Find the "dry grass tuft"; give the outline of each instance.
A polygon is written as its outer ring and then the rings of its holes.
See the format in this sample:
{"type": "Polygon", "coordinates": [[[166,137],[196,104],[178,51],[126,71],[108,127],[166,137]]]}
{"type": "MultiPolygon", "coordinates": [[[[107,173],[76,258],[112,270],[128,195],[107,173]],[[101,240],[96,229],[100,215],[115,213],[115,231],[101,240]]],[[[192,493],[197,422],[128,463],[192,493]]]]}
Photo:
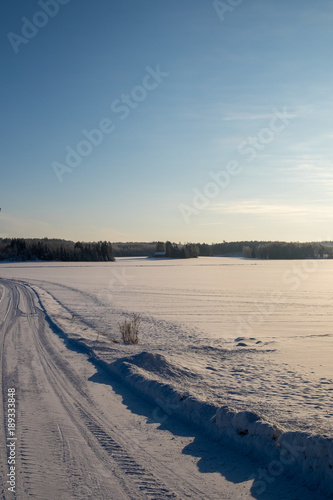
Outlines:
{"type": "Polygon", "coordinates": [[[139,332],[141,321],[139,314],[135,314],[131,320],[125,319],[119,326],[120,331],[124,344],[138,344],[139,340],[139,332]]]}

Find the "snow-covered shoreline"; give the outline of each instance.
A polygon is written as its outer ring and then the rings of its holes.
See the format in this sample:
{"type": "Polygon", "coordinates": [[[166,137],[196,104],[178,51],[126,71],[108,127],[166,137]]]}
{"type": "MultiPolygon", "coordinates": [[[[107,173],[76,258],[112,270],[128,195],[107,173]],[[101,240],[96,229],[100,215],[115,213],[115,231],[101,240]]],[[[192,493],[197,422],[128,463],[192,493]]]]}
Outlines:
{"type": "Polygon", "coordinates": [[[92,360],[148,399],[156,408],[156,413],[162,418],[176,417],[191,423],[212,437],[228,441],[263,460],[266,465],[253,473],[254,485],[258,495],[265,490],[268,483],[278,479],[283,474],[295,476],[312,488],[327,494],[333,494],[333,439],[326,435],[316,435],[312,433],[299,431],[286,431],[252,411],[238,411],[229,406],[203,400],[191,393],[191,372],[167,356],[145,349],[119,346],[98,335],[95,330],[76,318],[74,324],[72,314],[50,294],[41,288],[30,283],[37,295],[41,305],[49,321],[64,338],[86,352],[92,360]],[[183,388],[176,382],[184,379],[188,381],[183,388]]]}

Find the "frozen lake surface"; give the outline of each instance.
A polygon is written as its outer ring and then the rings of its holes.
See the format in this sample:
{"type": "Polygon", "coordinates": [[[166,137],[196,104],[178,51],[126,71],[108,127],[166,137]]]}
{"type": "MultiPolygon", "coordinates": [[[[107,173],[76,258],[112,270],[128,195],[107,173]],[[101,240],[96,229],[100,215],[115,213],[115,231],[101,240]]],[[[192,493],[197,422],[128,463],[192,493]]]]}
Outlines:
{"type": "MultiPolygon", "coordinates": [[[[206,401],[229,405],[237,410],[250,409],[257,412],[267,421],[275,423],[287,430],[303,430],[332,436],[333,346],[332,322],[333,284],[333,261],[265,261],[216,257],[185,260],[165,260],[138,258],[120,258],[114,263],[1,263],[0,277],[24,280],[45,290],[65,308],[99,334],[119,336],[117,323],[125,316],[134,312],[140,313],[143,320],[140,346],[128,347],[132,355],[145,351],[166,355],[169,364],[187,369],[191,376],[178,378],[156,366],[154,376],[160,379],[164,379],[206,401]]],[[[124,354],[123,348],[119,347],[119,356],[124,354]]]]}

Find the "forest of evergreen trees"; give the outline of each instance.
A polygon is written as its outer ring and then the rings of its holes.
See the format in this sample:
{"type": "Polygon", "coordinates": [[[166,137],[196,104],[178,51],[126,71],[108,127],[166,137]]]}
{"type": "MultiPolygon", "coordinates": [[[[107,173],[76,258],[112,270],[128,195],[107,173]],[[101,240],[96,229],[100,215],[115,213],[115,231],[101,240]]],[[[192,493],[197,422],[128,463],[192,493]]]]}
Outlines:
{"type": "Polygon", "coordinates": [[[135,242],[121,243],[117,242],[112,244],[113,251],[114,257],[130,257],[147,256],[151,256],[156,252],[157,243],[155,242],[145,243],[147,242],[135,242]]]}
{"type": "Polygon", "coordinates": [[[0,240],[0,261],[92,261],[98,261],[109,262],[114,261],[116,257],[132,257],[143,256],[152,257],[158,252],[166,257],[178,259],[194,258],[200,256],[242,256],[246,258],[269,259],[314,259],[333,258],[333,242],[312,242],[306,243],[251,241],[227,242],[210,244],[196,243],[177,244],[169,241],[165,242],[146,242],[112,243],[104,241],[89,243],[46,238],[40,239],[6,238],[0,240]]]}
{"type": "Polygon", "coordinates": [[[75,243],[71,241],[43,238],[45,239],[32,239],[14,238],[12,239],[0,239],[0,260],[19,261],[88,261],[102,261],[106,262],[115,260],[113,254],[112,246],[110,242],[103,241],[91,243],[77,242],[75,243]]]}
{"type": "Polygon", "coordinates": [[[331,242],[313,243],[297,243],[275,242],[254,242],[243,245],[242,255],[247,258],[270,259],[312,259],[333,258],[333,245],[331,242]]]}
{"type": "Polygon", "coordinates": [[[296,259],[333,258],[333,242],[320,242],[298,243],[254,241],[225,242],[212,244],[198,243],[187,243],[185,244],[168,242],[136,243],[115,243],[113,246],[115,256],[152,256],[157,252],[169,258],[194,258],[200,256],[236,256],[248,258],[269,259],[296,259]]]}
{"type": "Polygon", "coordinates": [[[172,243],[168,240],[166,243],[162,242],[158,242],[156,246],[156,252],[165,254],[165,257],[170,258],[180,259],[195,258],[199,256],[199,249],[198,245],[190,243],[184,244],[178,243],[180,244],[172,243]]]}

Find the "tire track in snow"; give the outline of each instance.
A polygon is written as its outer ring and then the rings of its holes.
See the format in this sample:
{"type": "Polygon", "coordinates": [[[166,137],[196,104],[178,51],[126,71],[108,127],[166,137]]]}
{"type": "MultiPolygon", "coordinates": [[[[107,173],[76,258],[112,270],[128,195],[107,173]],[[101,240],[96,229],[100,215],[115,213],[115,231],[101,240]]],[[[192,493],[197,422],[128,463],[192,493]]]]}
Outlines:
{"type": "MultiPolygon", "coordinates": [[[[127,498],[164,499],[180,498],[165,486],[141,465],[137,463],[125,449],[110,434],[110,429],[106,429],[101,419],[94,415],[93,403],[85,392],[86,387],[74,374],[67,362],[63,362],[49,343],[45,329],[45,321],[43,313],[34,306],[30,290],[20,287],[31,313],[26,316],[33,335],[34,345],[39,358],[40,365],[50,385],[75,426],[90,448],[105,462],[105,453],[110,461],[111,469],[119,469],[121,476],[126,477],[126,483],[132,483],[127,498]]],[[[36,476],[40,475],[34,455],[30,436],[28,440],[22,439],[22,465],[24,478],[30,478],[25,481],[25,493],[27,497],[42,498],[38,494],[38,482],[36,476]]],[[[44,415],[39,424],[44,427],[43,434],[47,437],[51,444],[55,444],[55,435],[57,435],[56,445],[53,450],[54,455],[62,462],[69,460],[70,452],[64,436],[63,430],[50,419],[46,427],[41,424],[48,417],[44,415]]],[[[38,381],[31,375],[30,386],[38,386],[38,381]]],[[[36,391],[29,395],[32,407],[36,395],[36,391]]],[[[57,474],[53,469],[52,473],[53,479],[57,474]]],[[[64,481],[64,477],[59,476],[58,481],[64,481]]],[[[104,498],[100,491],[98,498],[104,498]]],[[[24,429],[26,434],[28,429],[24,429]]]]}
{"type": "Polygon", "coordinates": [[[148,472],[131,457],[112,437],[103,430],[101,426],[97,424],[91,416],[78,405],[77,406],[78,410],[87,427],[101,445],[106,451],[117,463],[125,473],[126,475],[131,476],[138,489],[144,494],[146,499],[160,499],[177,498],[176,494],[171,492],[165,487],[161,487],[161,485],[152,474],[148,472]]]}
{"type": "MultiPolygon", "coordinates": [[[[73,383],[73,375],[69,376],[68,369],[59,359],[55,365],[56,353],[48,353],[49,355],[45,352],[41,359],[41,363],[47,363],[48,368],[47,372],[54,389],[57,387],[58,396],[62,401],[63,406],[66,407],[71,417],[76,423],[85,439],[87,435],[87,428],[99,444],[99,445],[110,457],[127,477],[131,477],[136,487],[145,498],[150,499],[159,499],[178,498],[176,494],[168,490],[168,488],[161,486],[160,482],[154,477],[152,473],[148,472],[131,457],[125,450],[109,433],[103,429],[103,424],[98,422],[97,417],[88,409],[93,403],[79,384],[78,380],[74,379],[73,387],[75,392],[77,391],[81,397],[71,393],[70,398],[64,398],[64,388],[67,392],[68,387],[60,386],[60,376],[54,376],[55,371],[58,372],[59,365],[63,370],[69,380],[70,378],[73,383]],[[75,416],[73,410],[67,403],[71,400],[75,401],[74,406],[80,416],[79,420],[75,416]],[[83,421],[85,428],[82,428],[83,421]]],[[[50,346],[45,335],[43,335],[43,343],[39,339],[35,339],[39,344],[40,351],[47,350],[50,346]]]]}
{"type": "MultiPolygon", "coordinates": [[[[89,462],[85,456],[92,451],[85,449],[86,443],[75,443],[75,438],[81,438],[64,408],[59,403],[41,365],[36,360],[40,354],[36,352],[35,340],[38,335],[39,324],[44,321],[42,312],[32,304],[31,294],[16,283],[9,283],[7,288],[12,298],[3,330],[1,358],[2,363],[1,370],[2,382],[7,381],[14,367],[18,366],[19,376],[20,415],[17,433],[17,468],[16,495],[5,490],[2,498],[31,498],[43,500],[50,498],[72,499],[77,498],[109,500],[109,493],[101,491],[101,482],[97,480],[93,472],[94,459],[89,462]],[[71,439],[74,444],[72,453],[69,443],[71,439]],[[59,432],[59,421],[62,427],[59,432]]],[[[121,490],[118,496],[118,485],[115,489],[117,499],[129,498],[121,490]]],[[[107,488],[115,484],[112,478],[105,481],[107,488]]],[[[4,443],[6,434],[1,430],[2,445],[4,443]]],[[[99,464],[102,470],[103,464],[99,464]]],[[[2,478],[7,477],[3,473],[2,478]]],[[[5,448],[1,447],[2,453],[5,448]]]]}
{"type": "Polygon", "coordinates": [[[1,325],[1,345],[0,364],[1,362],[0,378],[2,399],[2,403],[0,406],[0,416],[3,427],[0,436],[0,452],[1,456],[0,463],[0,479],[1,495],[4,500],[10,495],[11,498],[16,498],[16,494],[8,491],[8,484],[6,483],[7,475],[9,471],[8,465],[7,448],[7,436],[8,432],[7,425],[7,403],[8,395],[7,390],[9,386],[9,382],[6,371],[6,355],[5,357],[6,341],[8,336],[15,323],[15,319],[11,313],[18,305],[19,301],[19,294],[15,288],[9,284],[10,292],[7,302],[8,288],[9,287],[3,286],[0,303],[0,310],[3,315],[3,319],[1,325]]]}
{"type": "MultiPolygon", "coordinates": [[[[32,360],[30,347],[28,342],[27,329],[31,318],[36,316],[38,312],[15,282],[10,288],[12,295],[15,299],[12,303],[10,310],[12,327],[5,329],[8,340],[6,348],[6,357],[21,373],[24,369],[24,378],[16,381],[16,385],[19,389],[19,412],[17,406],[17,440],[16,459],[17,481],[15,498],[28,498],[45,499],[45,483],[49,484],[49,494],[52,495],[59,491],[56,482],[60,485],[66,483],[65,473],[57,463],[57,443],[54,439],[54,419],[52,415],[48,415],[48,410],[43,401],[35,370],[30,367],[32,360]],[[40,451],[36,445],[39,441],[47,444],[50,457],[45,457],[41,460],[40,451]]],[[[2,363],[2,368],[8,377],[8,362],[2,363]]]]}

